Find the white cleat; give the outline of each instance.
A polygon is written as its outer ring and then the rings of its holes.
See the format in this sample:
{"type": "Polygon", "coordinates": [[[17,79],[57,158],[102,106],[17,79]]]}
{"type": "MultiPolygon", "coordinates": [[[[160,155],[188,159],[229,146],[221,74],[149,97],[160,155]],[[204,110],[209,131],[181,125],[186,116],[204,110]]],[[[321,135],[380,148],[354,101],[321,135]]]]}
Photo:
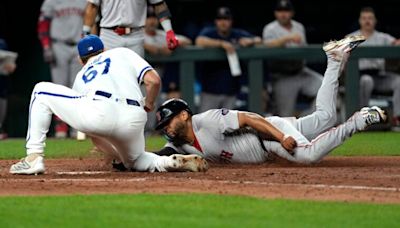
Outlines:
{"type": "Polygon", "coordinates": [[[371,106],[373,107],[365,107],[360,110],[360,112],[362,115],[367,125],[371,125],[379,123],[383,123],[387,121],[387,116],[384,110],[376,106],[371,106]]]}
{"type": "Polygon", "coordinates": [[[44,159],[42,154],[31,154],[21,160],[15,164],[11,166],[9,172],[12,174],[23,174],[27,175],[40,174],[45,172],[44,159]]]}
{"type": "Polygon", "coordinates": [[[183,171],[200,172],[204,172],[208,170],[208,165],[207,161],[203,158],[197,155],[187,155],[175,154],[170,156],[171,159],[172,157],[172,166],[167,169],[167,171],[183,171]]]}
{"type": "Polygon", "coordinates": [[[323,49],[326,53],[329,56],[338,61],[342,61],[343,58],[345,54],[348,54],[360,44],[366,40],[366,38],[362,35],[352,35],[344,38],[338,41],[331,41],[323,45],[323,49]]]}

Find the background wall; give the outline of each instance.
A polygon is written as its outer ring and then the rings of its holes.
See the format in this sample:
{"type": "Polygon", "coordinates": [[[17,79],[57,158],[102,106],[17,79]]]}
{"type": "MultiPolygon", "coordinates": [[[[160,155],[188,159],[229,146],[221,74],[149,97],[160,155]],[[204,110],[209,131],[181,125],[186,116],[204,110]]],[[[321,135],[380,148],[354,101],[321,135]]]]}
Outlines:
{"type": "MultiPolygon", "coordinates": [[[[20,1],[2,0],[0,4],[0,36],[6,39],[11,50],[19,53],[17,70],[10,78],[9,112],[6,123],[6,127],[10,136],[24,137],[27,124],[27,113],[30,94],[34,84],[40,81],[50,81],[48,66],[43,62],[40,44],[36,32],[36,25],[40,7],[43,1],[39,0],[20,1]]],[[[334,39],[338,39],[356,29],[359,10],[364,6],[371,6],[375,8],[378,19],[378,29],[389,33],[400,38],[400,28],[399,17],[400,1],[392,0],[384,0],[376,1],[368,0],[334,1],[292,0],[296,11],[295,19],[303,23],[306,28],[309,43],[320,43],[334,39]]],[[[245,1],[191,0],[166,0],[173,15],[173,26],[177,32],[194,38],[204,25],[212,24],[216,8],[222,5],[231,7],[234,15],[234,25],[248,30],[256,35],[261,35],[264,25],[273,20],[273,8],[276,1],[263,1],[249,0],[245,1]]]]}

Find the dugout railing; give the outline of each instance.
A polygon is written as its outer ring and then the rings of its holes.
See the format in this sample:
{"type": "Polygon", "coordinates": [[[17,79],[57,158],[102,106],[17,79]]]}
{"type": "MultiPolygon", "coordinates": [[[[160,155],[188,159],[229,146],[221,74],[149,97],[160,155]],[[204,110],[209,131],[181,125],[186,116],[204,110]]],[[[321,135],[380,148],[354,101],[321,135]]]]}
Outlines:
{"type": "MultiPolygon", "coordinates": [[[[299,48],[272,48],[262,47],[242,48],[237,50],[240,59],[247,61],[247,69],[249,81],[248,106],[249,111],[262,113],[262,92],[264,73],[264,61],[276,59],[302,59],[308,62],[317,62],[324,63],[326,60],[326,56],[322,49],[322,45],[308,45],[310,46],[299,48]]],[[[191,107],[194,107],[196,62],[201,61],[225,60],[227,58],[225,53],[222,49],[210,48],[202,48],[194,46],[180,48],[174,51],[173,55],[167,56],[158,56],[146,55],[146,59],[151,63],[174,62],[180,62],[180,88],[183,98],[188,102],[191,107]]],[[[346,117],[349,117],[352,113],[358,109],[359,97],[359,82],[358,59],[361,58],[388,58],[386,59],[400,58],[400,47],[389,46],[391,47],[358,47],[352,54],[348,62],[345,74],[344,82],[346,87],[345,94],[345,103],[346,117]]]]}

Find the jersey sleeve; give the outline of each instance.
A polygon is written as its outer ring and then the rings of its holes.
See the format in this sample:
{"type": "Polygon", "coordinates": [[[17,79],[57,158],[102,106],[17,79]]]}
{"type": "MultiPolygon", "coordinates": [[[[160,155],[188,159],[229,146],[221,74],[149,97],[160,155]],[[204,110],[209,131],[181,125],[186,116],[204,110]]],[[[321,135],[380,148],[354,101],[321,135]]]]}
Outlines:
{"type": "Polygon", "coordinates": [[[262,32],[263,38],[264,40],[268,41],[276,39],[277,37],[275,33],[275,31],[276,30],[272,29],[272,26],[266,25],[263,30],[263,34],[262,32]]]}
{"type": "Polygon", "coordinates": [[[206,128],[212,128],[222,134],[232,132],[240,128],[239,127],[238,111],[234,110],[224,109],[225,108],[221,109],[213,109],[208,111],[201,114],[196,118],[200,120],[200,128],[202,124],[203,125],[208,127],[206,128]]]}
{"type": "Polygon", "coordinates": [[[139,84],[141,84],[143,81],[145,73],[150,70],[153,70],[153,67],[145,60],[140,56],[130,49],[124,48],[125,52],[126,51],[130,58],[130,62],[131,61],[134,68],[137,73],[136,77],[139,84]]]}
{"type": "Polygon", "coordinates": [[[383,34],[384,44],[387,45],[392,45],[395,40],[395,38],[389,34],[385,34],[387,33],[383,34]]]}

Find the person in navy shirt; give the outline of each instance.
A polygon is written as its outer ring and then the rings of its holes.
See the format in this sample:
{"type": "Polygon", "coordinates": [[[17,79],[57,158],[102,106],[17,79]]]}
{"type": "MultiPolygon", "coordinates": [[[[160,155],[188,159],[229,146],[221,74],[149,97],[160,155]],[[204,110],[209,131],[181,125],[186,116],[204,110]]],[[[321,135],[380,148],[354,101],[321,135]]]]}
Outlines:
{"type": "MultiPolygon", "coordinates": [[[[200,71],[200,79],[202,90],[199,111],[203,112],[210,109],[217,108],[226,108],[231,109],[235,108],[236,95],[239,93],[241,78],[232,76],[229,65],[227,60],[225,61],[209,61],[202,63],[200,71]]],[[[233,21],[231,10],[226,7],[221,7],[217,9],[215,21],[215,26],[206,27],[201,31],[196,39],[196,45],[202,47],[223,48],[227,54],[234,53],[236,48],[241,47],[248,47],[262,42],[262,38],[255,36],[244,30],[232,27],[233,21]]],[[[242,78],[246,74],[242,71],[242,78]]]]}

